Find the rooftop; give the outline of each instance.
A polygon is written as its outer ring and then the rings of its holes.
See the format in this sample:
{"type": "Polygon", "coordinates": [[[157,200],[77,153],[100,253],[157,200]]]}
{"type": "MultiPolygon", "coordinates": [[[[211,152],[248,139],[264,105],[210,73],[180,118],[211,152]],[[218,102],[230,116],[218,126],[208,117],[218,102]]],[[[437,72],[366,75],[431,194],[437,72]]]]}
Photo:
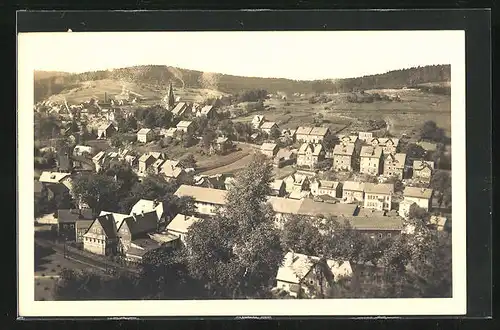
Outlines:
{"type": "Polygon", "coordinates": [[[201,187],[186,185],[181,185],[174,194],[178,197],[187,196],[191,196],[198,202],[208,203],[212,204],[221,205],[226,205],[226,199],[227,191],[223,190],[201,187]]]}
{"type": "Polygon", "coordinates": [[[352,156],[354,152],[354,144],[339,144],[335,145],[333,152],[334,155],[343,155],[352,156]]]}
{"type": "Polygon", "coordinates": [[[139,130],[137,134],[140,135],[144,135],[152,131],[150,130],[152,129],[147,128],[143,128],[139,130]]]}
{"type": "Polygon", "coordinates": [[[428,168],[432,170],[434,170],[434,162],[432,161],[418,160],[414,160],[413,163],[413,169],[419,171],[417,170],[421,170],[427,167],[428,168]]]}
{"type": "Polygon", "coordinates": [[[190,226],[196,222],[200,221],[202,219],[192,216],[188,216],[181,214],[177,214],[167,227],[167,230],[172,231],[178,233],[182,233],[184,234],[188,232],[190,226]]]}
{"type": "Polygon", "coordinates": [[[414,187],[405,187],[403,194],[403,196],[408,197],[424,198],[429,199],[432,197],[433,189],[414,187]]]}
{"type": "Polygon", "coordinates": [[[385,194],[389,195],[394,193],[394,184],[384,183],[370,183],[368,182],[364,184],[364,189],[365,193],[376,194],[385,194]]]}
{"type": "Polygon", "coordinates": [[[315,127],[310,131],[309,135],[323,136],[327,134],[329,130],[329,128],[325,127],[315,127]]]}
{"type": "Polygon", "coordinates": [[[190,126],[192,123],[192,121],[180,121],[176,126],[177,128],[186,127],[190,126]]]}
{"type": "Polygon", "coordinates": [[[397,153],[395,154],[388,154],[384,156],[385,161],[391,161],[395,163],[396,168],[400,168],[400,169],[404,168],[406,161],[406,154],[404,153],[397,153]]]}
{"type": "Polygon", "coordinates": [[[301,204],[298,213],[303,215],[318,216],[353,216],[357,209],[357,205],[351,204],[343,204],[339,203],[335,204],[319,202],[317,202],[311,199],[304,199],[301,204]]]}
{"type": "Polygon", "coordinates": [[[261,126],[260,128],[263,129],[270,129],[274,126],[276,126],[278,125],[274,122],[264,122],[261,126]]]}
{"type": "Polygon", "coordinates": [[[364,182],[352,181],[345,181],[343,185],[343,190],[360,191],[360,192],[364,191],[364,182]]]}
{"type": "Polygon", "coordinates": [[[380,147],[364,146],[361,148],[360,157],[369,157],[380,158],[382,154],[382,150],[380,147]]]}
{"type": "Polygon", "coordinates": [[[58,215],[58,223],[72,223],[77,221],[78,220],[94,220],[93,210],[91,209],[60,209],[57,211],[58,215]]]}
{"type": "Polygon", "coordinates": [[[269,196],[267,202],[270,203],[274,211],[274,212],[288,214],[298,214],[302,201],[301,200],[297,200],[280,197],[276,197],[272,196],[270,198],[269,196]]]}
{"type": "Polygon", "coordinates": [[[70,173],[64,172],[49,172],[45,171],[43,172],[42,172],[39,178],[40,183],[41,182],[48,183],[58,183],[63,179],[71,175],[70,173]]]}
{"type": "Polygon", "coordinates": [[[263,143],[261,146],[261,150],[266,151],[272,151],[276,149],[277,148],[277,144],[273,143],[263,143]]]}
{"type": "Polygon", "coordinates": [[[313,128],[311,127],[298,127],[296,133],[296,135],[309,135],[313,128]]]}

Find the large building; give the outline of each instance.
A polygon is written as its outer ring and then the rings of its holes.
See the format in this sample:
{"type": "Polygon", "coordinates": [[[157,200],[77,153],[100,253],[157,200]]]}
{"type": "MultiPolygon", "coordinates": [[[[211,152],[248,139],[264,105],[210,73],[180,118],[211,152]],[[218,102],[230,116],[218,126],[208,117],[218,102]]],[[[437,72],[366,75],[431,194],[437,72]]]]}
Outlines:
{"type": "Polygon", "coordinates": [[[381,173],[382,165],[382,157],[383,153],[381,148],[377,147],[369,146],[362,146],[360,154],[360,173],[362,173],[370,175],[377,176],[381,173]]]}
{"type": "Polygon", "coordinates": [[[344,144],[342,143],[335,146],[333,152],[333,170],[338,171],[353,171],[353,161],[355,148],[355,144],[344,144]]]}
{"type": "Polygon", "coordinates": [[[433,189],[414,187],[406,187],[403,193],[404,201],[416,203],[416,205],[428,211],[431,209],[431,205],[433,193],[433,189]]]}
{"type": "Polygon", "coordinates": [[[364,200],[364,207],[374,209],[381,211],[387,211],[391,210],[392,206],[392,197],[394,193],[394,184],[386,184],[382,183],[378,184],[370,183],[364,183],[364,191],[365,195],[364,200]]]}

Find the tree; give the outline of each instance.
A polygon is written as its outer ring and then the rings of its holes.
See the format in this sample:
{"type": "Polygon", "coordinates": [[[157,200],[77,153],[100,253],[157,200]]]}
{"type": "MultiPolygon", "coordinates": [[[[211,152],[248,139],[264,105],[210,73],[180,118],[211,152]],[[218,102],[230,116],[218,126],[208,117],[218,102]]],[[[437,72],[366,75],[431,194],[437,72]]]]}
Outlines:
{"type": "Polygon", "coordinates": [[[426,151],[420,146],[416,144],[412,143],[408,145],[405,151],[406,151],[407,157],[410,159],[423,159],[426,153],[426,151]]]}
{"type": "Polygon", "coordinates": [[[186,154],[186,155],[179,159],[179,166],[180,166],[185,169],[188,168],[195,168],[196,166],[196,160],[193,154],[191,153],[186,154]]]}
{"type": "Polygon", "coordinates": [[[138,178],[137,176],[129,164],[125,162],[120,162],[118,163],[112,163],[109,168],[105,170],[104,174],[114,179],[116,178],[117,182],[120,187],[120,197],[124,197],[127,195],[134,185],[134,184],[138,182],[138,178]]]}
{"type": "Polygon", "coordinates": [[[152,111],[148,111],[146,117],[145,115],[144,123],[145,127],[150,128],[155,128],[157,123],[155,113],[152,111]]]}
{"type": "Polygon", "coordinates": [[[356,262],[361,259],[363,246],[363,240],[359,231],[355,230],[347,220],[341,221],[343,220],[333,216],[321,219],[319,226],[322,233],[322,248],[321,255],[327,258],[339,260],[347,260],[352,262],[356,262]]]}
{"type": "Polygon", "coordinates": [[[188,148],[196,144],[197,140],[192,133],[186,133],[182,135],[182,139],[184,148],[188,148]]]}
{"type": "Polygon", "coordinates": [[[268,289],[283,258],[283,251],[280,243],[279,234],[274,225],[274,214],[270,206],[264,203],[270,192],[269,184],[272,177],[272,163],[263,155],[255,155],[249,165],[235,177],[236,182],[233,188],[228,191],[225,208],[218,210],[214,220],[209,219],[193,224],[186,239],[187,249],[189,251],[188,262],[190,270],[195,277],[205,279],[209,287],[209,291],[214,295],[226,297],[244,297],[255,296],[268,289]]]}
{"type": "Polygon", "coordinates": [[[127,131],[132,130],[136,130],[137,128],[137,119],[133,116],[128,116],[126,119],[126,125],[127,131]]]}
{"type": "Polygon", "coordinates": [[[120,187],[119,183],[112,178],[104,174],[88,174],[81,174],[74,179],[73,188],[75,195],[79,197],[84,202],[99,213],[101,210],[112,211],[118,211],[118,207],[120,187]]]}
{"type": "Polygon", "coordinates": [[[428,140],[438,142],[443,142],[445,139],[445,134],[443,129],[438,127],[437,124],[433,121],[426,121],[422,126],[420,129],[420,138],[424,140],[428,140]]]}
{"type": "Polygon", "coordinates": [[[281,235],[284,248],[290,250],[308,255],[316,256],[320,254],[322,237],[317,227],[313,225],[311,220],[304,216],[292,216],[284,225],[281,235]]]}
{"type": "Polygon", "coordinates": [[[204,133],[202,137],[202,139],[203,147],[207,149],[212,145],[217,136],[217,135],[213,130],[209,129],[207,129],[204,133]]]}
{"type": "Polygon", "coordinates": [[[52,201],[53,208],[56,210],[61,209],[67,209],[71,208],[72,204],[72,198],[69,192],[65,190],[55,195],[53,200],[52,201]]]}
{"type": "Polygon", "coordinates": [[[281,135],[281,133],[277,127],[272,127],[269,134],[269,138],[276,141],[281,135]]]}
{"type": "Polygon", "coordinates": [[[234,129],[232,120],[226,119],[219,122],[218,123],[218,130],[225,136],[229,137],[233,137],[234,133],[234,129]]]}
{"type": "Polygon", "coordinates": [[[317,114],[313,116],[313,125],[317,127],[319,127],[323,122],[323,115],[321,113],[317,113],[317,114]]]}
{"type": "Polygon", "coordinates": [[[333,149],[335,145],[339,143],[339,138],[334,134],[327,134],[323,140],[323,146],[324,146],[326,150],[331,150],[333,149]]]}

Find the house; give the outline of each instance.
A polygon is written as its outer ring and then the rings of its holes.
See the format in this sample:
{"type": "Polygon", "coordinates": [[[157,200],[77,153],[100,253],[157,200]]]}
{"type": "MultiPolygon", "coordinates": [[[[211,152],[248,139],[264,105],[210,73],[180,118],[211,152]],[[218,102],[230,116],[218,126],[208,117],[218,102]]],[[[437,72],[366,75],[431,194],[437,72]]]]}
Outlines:
{"type": "MultiPolygon", "coordinates": [[[[356,216],[348,217],[346,218],[355,230],[371,238],[382,238],[400,235],[404,229],[403,219],[394,211],[389,212],[372,209],[367,209],[361,208],[356,216]]],[[[341,222],[344,219],[340,218],[341,222]]]]}
{"type": "Polygon", "coordinates": [[[291,193],[294,191],[298,191],[309,190],[309,186],[310,182],[308,176],[301,174],[295,173],[290,175],[284,179],[285,185],[285,189],[287,193],[291,193]]]}
{"type": "Polygon", "coordinates": [[[261,146],[260,151],[265,155],[270,158],[274,158],[274,157],[277,153],[279,149],[278,145],[274,143],[263,143],[261,146]]]}
{"type": "Polygon", "coordinates": [[[413,163],[413,179],[418,180],[425,182],[430,182],[430,180],[434,171],[434,162],[432,161],[418,160],[414,160],[413,163]]]}
{"type": "Polygon", "coordinates": [[[382,167],[382,153],[383,155],[382,149],[378,147],[368,146],[362,146],[360,154],[360,173],[376,176],[380,174],[382,167]]]}
{"type": "Polygon", "coordinates": [[[276,179],[270,183],[271,191],[272,189],[271,195],[274,196],[283,197],[286,193],[286,186],[284,181],[282,180],[276,179]]]}
{"type": "Polygon", "coordinates": [[[154,136],[154,133],[152,129],[146,128],[141,128],[137,133],[137,140],[138,142],[147,143],[153,140],[154,136]]]}
{"type": "Polygon", "coordinates": [[[274,158],[273,162],[273,166],[280,168],[285,166],[294,164],[296,161],[296,156],[295,152],[289,149],[280,149],[274,158]]]}
{"type": "Polygon", "coordinates": [[[92,155],[93,153],[93,149],[91,146],[77,145],[76,145],[73,150],[73,155],[76,156],[92,155]]]}
{"type": "Polygon", "coordinates": [[[384,157],[383,168],[383,175],[386,177],[396,177],[400,180],[402,180],[404,175],[404,171],[406,162],[406,153],[399,153],[393,154],[392,152],[388,154],[384,154],[383,159],[384,157]]]}
{"type": "Polygon", "coordinates": [[[355,147],[360,146],[363,140],[357,137],[359,136],[355,135],[338,135],[339,142],[346,145],[353,144],[355,147]]]}
{"type": "Polygon", "coordinates": [[[226,199],[227,191],[225,190],[214,189],[187,185],[181,185],[174,194],[178,197],[189,196],[194,198],[195,202],[196,212],[201,215],[209,215],[207,216],[215,215],[217,208],[226,205],[226,199]]]}
{"type": "Polygon", "coordinates": [[[396,153],[399,145],[399,139],[395,138],[373,138],[370,142],[370,143],[373,147],[377,147],[382,148],[384,154],[396,153]]]}
{"type": "Polygon", "coordinates": [[[277,228],[283,228],[283,226],[288,220],[291,215],[298,214],[299,209],[302,203],[302,200],[291,199],[282,197],[275,196],[271,196],[267,198],[267,202],[272,208],[275,214],[275,224],[277,228]]]}
{"type": "Polygon", "coordinates": [[[278,125],[274,122],[264,122],[260,127],[260,129],[264,132],[269,135],[274,127],[275,130],[276,129],[278,129],[278,125]]]}
{"type": "Polygon", "coordinates": [[[92,209],[61,209],[57,211],[57,227],[58,235],[68,241],[76,241],[77,235],[76,222],[80,220],[87,220],[94,221],[94,215],[92,209]]]}
{"type": "Polygon", "coordinates": [[[44,186],[48,188],[57,185],[61,186],[62,189],[71,192],[72,190],[72,180],[71,173],[65,172],[51,172],[45,171],[40,174],[39,180],[44,186]]]}
{"type": "Polygon", "coordinates": [[[230,150],[232,147],[232,142],[226,137],[219,137],[211,144],[210,151],[212,153],[216,153],[223,154],[230,150]]]}
{"type": "Polygon", "coordinates": [[[224,183],[225,190],[228,190],[235,186],[236,180],[234,177],[230,176],[225,178],[224,183]]]}
{"type": "Polygon", "coordinates": [[[169,137],[174,138],[178,129],[175,127],[171,127],[173,128],[169,128],[163,132],[163,133],[165,137],[169,137]]]}
{"type": "Polygon", "coordinates": [[[251,135],[250,137],[251,141],[255,141],[262,135],[258,132],[256,132],[252,134],[251,135]]]}
{"type": "Polygon", "coordinates": [[[124,255],[130,249],[132,242],[137,239],[143,238],[147,238],[147,233],[155,232],[158,228],[158,219],[156,210],[148,212],[143,212],[136,214],[130,216],[123,219],[120,226],[117,231],[117,235],[119,239],[118,252],[124,255]]]}
{"type": "Polygon", "coordinates": [[[95,254],[107,256],[116,254],[118,242],[117,231],[113,215],[107,213],[106,215],[98,216],[93,222],[89,229],[83,236],[83,249],[95,254]]]}
{"type": "Polygon", "coordinates": [[[313,128],[312,127],[308,127],[300,126],[302,127],[298,127],[296,131],[296,140],[300,142],[310,142],[309,140],[310,136],[309,135],[313,128]]]}
{"type": "Polygon", "coordinates": [[[288,139],[289,139],[293,142],[295,142],[296,138],[296,129],[283,129],[281,133],[282,142],[288,139]]]}
{"type": "Polygon", "coordinates": [[[447,218],[445,217],[433,215],[430,218],[429,223],[430,221],[430,226],[434,228],[439,231],[443,231],[443,230],[447,229],[447,218]]]}
{"type": "Polygon", "coordinates": [[[328,127],[313,127],[309,134],[309,142],[314,143],[321,143],[328,134],[330,134],[330,131],[328,127]]]}
{"type": "Polygon", "coordinates": [[[286,292],[295,297],[309,297],[313,298],[327,293],[334,283],[343,278],[352,276],[352,269],[349,261],[339,261],[301,254],[294,252],[288,252],[285,256],[276,276],[276,288],[286,292]]]}
{"type": "Polygon", "coordinates": [[[148,170],[150,173],[159,174],[161,170],[162,166],[165,161],[164,159],[158,158],[148,169],[148,170]]]}
{"type": "Polygon", "coordinates": [[[185,240],[191,226],[193,224],[202,220],[201,218],[196,217],[192,216],[188,216],[181,214],[177,214],[168,225],[166,229],[167,229],[168,233],[175,235],[179,238],[181,242],[185,244],[185,240]]]}
{"type": "Polygon", "coordinates": [[[398,215],[403,218],[407,219],[412,211],[416,209],[418,206],[415,202],[408,200],[404,200],[399,203],[398,215]]]}
{"type": "Polygon", "coordinates": [[[174,117],[182,117],[185,113],[188,108],[188,107],[187,103],[183,102],[179,102],[171,111],[174,117]]]}
{"type": "Polygon", "coordinates": [[[363,182],[351,181],[345,181],[342,187],[342,198],[343,202],[349,203],[358,202],[363,202],[364,200],[364,184],[363,182]]]}
{"type": "Polygon", "coordinates": [[[84,240],[84,236],[85,234],[91,226],[94,221],[94,218],[90,219],[77,219],[75,223],[76,233],[76,238],[75,242],[78,244],[83,244],[84,240]]]}
{"type": "Polygon", "coordinates": [[[359,132],[358,135],[359,139],[366,143],[370,142],[373,138],[373,133],[371,132],[359,132]]]}
{"type": "Polygon", "coordinates": [[[101,151],[95,155],[92,159],[92,161],[94,164],[96,172],[99,173],[101,170],[103,166],[106,154],[105,151],[101,151]]]}
{"type": "Polygon", "coordinates": [[[312,199],[307,198],[302,200],[297,214],[307,216],[314,218],[320,218],[332,216],[337,216],[350,217],[355,215],[358,209],[358,206],[353,204],[335,203],[327,203],[315,201],[312,199]]]}
{"type": "Polygon", "coordinates": [[[133,206],[131,210],[130,215],[136,215],[150,212],[155,211],[157,215],[157,222],[159,223],[163,221],[164,219],[164,207],[163,202],[157,200],[153,200],[141,199],[133,206]]]}
{"type": "Polygon", "coordinates": [[[183,168],[179,166],[179,161],[167,160],[161,165],[161,169],[159,170],[159,174],[161,174],[168,180],[174,179],[179,180],[181,180],[186,177],[187,173],[186,172],[183,168]]]}
{"type": "Polygon", "coordinates": [[[117,130],[113,124],[114,123],[108,123],[98,127],[97,139],[107,139],[111,137],[117,130]]]}
{"type": "Polygon", "coordinates": [[[197,113],[196,116],[199,117],[204,116],[208,118],[213,118],[216,112],[214,106],[210,105],[205,105],[207,106],[203,106],[197,113]]]}
{"type": "Polygon", "coordinates": [[[420,141],[416,143],[418,144],[417,145],[421,147],[426,151],[429,152],[433,152],[437,150],[437,144],[432,142],[424,141],[420,141]]]}
{"type": "Polygon", "coordinates": [[[139,159],[139,166],[138,171],[139,169],[139,175],[145,175],[150,167],[158,160],[156,159],[160,159],[160,157],[155,157],[154,153],[149,152],[142,155],[139,159]]]}
{"type": "Polygon", "coordinates": [[[381,211],[385,210],[390,211],[392,207],[392,197],[394,193],[394,184],[377,183],[379,184],[369,183],[364,183],[364,191],[365,195],[364,200],[364,207],[374,209],[381,211]]]}
{"type": "Polygon", "coordinates": [[[131,155],[127,155],[124,157],[124,161],[128,164],[133,168],[135,168],[138,164],[138,158],[135,156],[131,155]]]}
{"type": "Polygon", "coordinates": [[[290,199],[300,200],[311,197],[311,192],[309,191],[305,191],[293,191],[286,197],[290,199]]]}
{"type": "Polygon", "coordinates": [[[338,171],[352,171],[353,167],[354,151],[355,147],[353,143],[346,144],[340,143],[342,144],[335,145],[333,152],[333,170],[338,171]]]}
{"type": "Polygon", "coordinates": [[[342,198],[342,186],[339,182],[315,179],[313,179],[310,185],[310,189],[313,196],[328,195],[337,198],[342,198]]]}
{"type": "Polygon", "coordinates": [[[181,131],[185,133],[189,133],[192,131],[193,125],[192,126],[192,121],[181,121],[176,125],[177,131],[181,131]]]}
{"type": "Polygon", "coordinates": [[[259,129],[261,125],[262,125],[265,120],[264,116],[262,115],[255,115],[253,118],[251,123],[253,128],[255,129],[259,129]]]}
{"type": "Polygon", "coordinates": [[[149,238],[142,238],[136,239],[130,242],[130,245],[125,253],[126,260],[133,262],[141,262],[144,256],[147,252],[152,251],[161,247],[162,245],[161,243],[148,237],[149,238]]]}
{"type": "Polygon", "coordinates": [[[298,154],[297,161],[297,165],[311,168],[315,168],[318,163],[325,159],[325,151],[322,144],[303,143],[299,149],[298,154]]]}
{"type": "Polygon", "coordinates": [[[433,192],[433,189],[414,187],[406,187],[403,192],[403,196],[404,200],[415,203],[419,207],[425,209],[425,211],[429,211],[431,208],[433,192]]]}

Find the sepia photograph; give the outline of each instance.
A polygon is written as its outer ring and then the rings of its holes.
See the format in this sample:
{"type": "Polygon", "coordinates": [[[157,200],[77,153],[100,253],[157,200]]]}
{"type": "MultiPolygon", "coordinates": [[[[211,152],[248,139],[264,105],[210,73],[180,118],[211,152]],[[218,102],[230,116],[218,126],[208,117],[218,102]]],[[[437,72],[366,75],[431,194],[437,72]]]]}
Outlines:
{"type": "Polygon", "coordinates": [[[250,314],[303,314],[419,314],[419,308],[428,314],[465,314],[465,32],[459,31],[88,32],[20,33],[18,35],[19,140],[20,206],[19,213],[19,294],[28,314],[59,316],[189,315],[250,314]]]}

